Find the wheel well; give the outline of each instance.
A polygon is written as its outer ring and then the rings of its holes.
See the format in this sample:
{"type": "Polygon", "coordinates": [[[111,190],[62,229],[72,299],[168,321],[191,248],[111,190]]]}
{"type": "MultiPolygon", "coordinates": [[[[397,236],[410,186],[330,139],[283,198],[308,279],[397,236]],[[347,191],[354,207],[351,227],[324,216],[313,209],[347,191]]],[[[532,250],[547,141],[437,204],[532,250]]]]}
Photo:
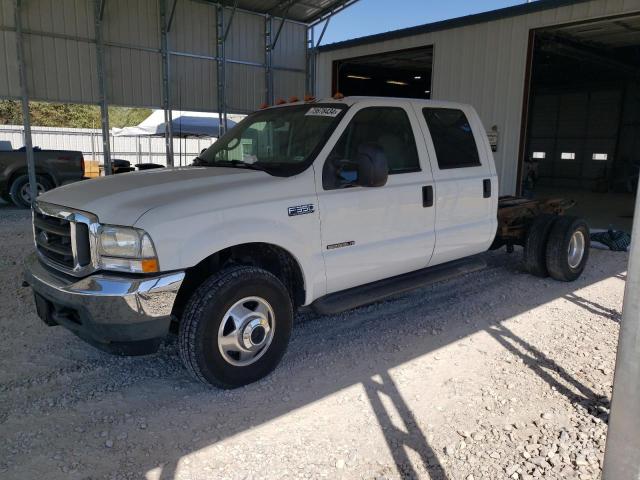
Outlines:
{"type": "MultiPolygon", "coordinates": [[[[28,170],[24,168],[20,168],[11,173],[7,182],[7,191],[9,191],[14,180],[18,177],[22,175],[28,175],[28,170]]],[[[41,176],[47,178],[51,182],[54,187],[57,186],[57,183],[52,175],[46,172],[37,171],[35,175],[41,176]]]]}
{"type": "Polygon", "coordinates": [[[179,319],[189,299],[195,290],[201,285],[204,280],[216,272],[232,265],[249,265],[258,267],[268,271],[277,277],[288,290],[295,308],[303,304],[305,299],[304,281],[301,269],[296,259],[286,250],[273,244],[263,243],[248,243],[227,248],[206,258],[193,267],[187,269],[185,278],[179,291],[173,309],[172,314],[179,319]]]}

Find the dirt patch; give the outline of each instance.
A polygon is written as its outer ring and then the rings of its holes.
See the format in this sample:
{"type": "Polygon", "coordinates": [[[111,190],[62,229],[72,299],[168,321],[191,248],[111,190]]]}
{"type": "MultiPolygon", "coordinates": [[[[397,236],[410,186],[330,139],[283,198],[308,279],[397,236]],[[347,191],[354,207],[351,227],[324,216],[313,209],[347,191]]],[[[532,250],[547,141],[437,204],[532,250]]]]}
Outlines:
{"type": "Polygon", "coordinates": [[[78,479],[341,478],[445,478],[456,479],[597,478],[601,468],[627,259],[627,254],[594,250],[584,276],[572,285],[532,277],[521,271],[520,251],[508,256],[503,251],[485,254],[489,268],[447,283],[421,289],[386,302],[334,316],[298,315],[289,352],[276,372],[263,381],[234,391],[213,390],[191,381],[179,361],[175,339],[169,339],[157,355],[135,358],[114,357],[97,351],[60,327],[48,328],[36,317],[30,290],[21,286],[21,261],[33,250],[28,212],[0,206],[0,433],[0,477],[7,479],[44,478],[78,479]]]}

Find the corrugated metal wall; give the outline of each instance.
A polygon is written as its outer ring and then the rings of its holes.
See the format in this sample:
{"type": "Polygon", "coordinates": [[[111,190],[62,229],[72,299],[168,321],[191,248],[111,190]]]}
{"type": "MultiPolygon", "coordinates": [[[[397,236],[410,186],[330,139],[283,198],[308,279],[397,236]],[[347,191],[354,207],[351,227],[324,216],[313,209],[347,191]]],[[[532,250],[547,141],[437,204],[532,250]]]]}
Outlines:
{"type": "MultiPolygon", "coordinates": [[[[82,150],[85,160],[102,161],[102,131],[98,129],[81,129],[50,127],[33,127],[32,132],[33,145],[42,149],[63,150],[82,150]]],[[[127,160],[133,164],[140,163],[154,163],[166,165],[166,155],[164,138],[156,137],[110,136],[110,146],[113,159],[127,160]]],[[[209,147],[216,139],[203,137],[201,138],[174,138],[175,166],[190,164],[203,148],[209,147]]],[[[23,132],[23,127],[18,125],[0,125],[0,149],[18,148],[24,145],[23,132]]]]}
{"type": "MultiPolygon", "coordinates": [[[[75,103],[97,103],[99,98],[96,59],[94,2],[90,0],[23,0],[23,23],[29,92],[31,99],[75,103]]],[[[108,0],[104,11],[103,33],[108,104],[124,106],[162,107],[162,73],[160,19],[160,0],[108,0]]],[[[219,108],[216,51],[216,4],[195,0],[178,0],[172,25],[168,37],[171,108],[199,111],[215,111],[219,108]]],[[[229,112],[247,112],[255,110],[266,98],[265,85],[265,16],[237,10],[225,45],[226,63],[226,98],[229,112]]],[[[286,21],[272,57],[275,96],[304,95],[306,62],[306,25],[286,21]]],[[[0,97],[16,97],[20,95],[17,68],[13,0],[0,0],[0,56],[3,66],[0,70],[0,97]]],[[[225,23],[231,18],[231,7],[224,10],[225,23]]],[[[277,19],[273,21],[274,35],[281,21],[277,19]]],[[[173,2],[167,0],[166,9],[168,13],[173,2]]]]}
{"type": "Polygon", "coordinates": [[[497,124],[499,132],[499,150],[494,154],[500,178],[500,194],[514,194],[516,189],[518,158],[529,31],[533,29],[608,16],[640,11],[640,0],[595,0],[472,25],[320,53],[317,60],[316,81],[318,95],[322,97],[331,95],[332,63],[336,60],[384,52],[429,45],[434,45],[434,59],[431,98],[469,103],[477,109],[487,129],[497,124]]]}

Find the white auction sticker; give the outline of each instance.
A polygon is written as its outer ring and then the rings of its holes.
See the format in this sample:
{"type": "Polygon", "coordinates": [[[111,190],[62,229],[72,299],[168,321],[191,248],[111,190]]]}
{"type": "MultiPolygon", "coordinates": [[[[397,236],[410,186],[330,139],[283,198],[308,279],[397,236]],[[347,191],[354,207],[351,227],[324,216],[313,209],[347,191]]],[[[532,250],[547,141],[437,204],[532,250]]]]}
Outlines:
{"type": "Polygon", "coordinates": [[[313,107],[304,115],[309,116],[317,116],[336,117],[342,110],[338,108],[324,107],[313,107]]]}

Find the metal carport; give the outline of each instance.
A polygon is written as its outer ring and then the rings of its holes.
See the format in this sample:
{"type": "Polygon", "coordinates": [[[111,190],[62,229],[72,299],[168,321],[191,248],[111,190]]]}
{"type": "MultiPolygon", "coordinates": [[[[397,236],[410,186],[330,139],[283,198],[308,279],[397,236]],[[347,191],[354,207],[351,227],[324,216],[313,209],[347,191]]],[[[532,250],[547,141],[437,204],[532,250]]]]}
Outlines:
{"type": "Polygon", "coordinates": [[[277,97],[301,96],[314,89],[311,65],[317,45],[313,39],[313,26],[324,21],[326,26],[331,16],[358,0],[137,0],[133,2],[125,0],[0,0],[0,54],[5,60],[5,68],[0,73],[0,98],[21,100],[30,181],[34,198],[35,175],[28,108],[29,100],[71,103],[96,104],[101,108],[105,172],[111,174],[108,105],[160,108],[165,110],[167,166],[173,164],[173,143],[170,121],[172,109],[219,112],[223,131],[227,112],[246,113],[253,111],[262,103],[273,103],[277,97]]]}

